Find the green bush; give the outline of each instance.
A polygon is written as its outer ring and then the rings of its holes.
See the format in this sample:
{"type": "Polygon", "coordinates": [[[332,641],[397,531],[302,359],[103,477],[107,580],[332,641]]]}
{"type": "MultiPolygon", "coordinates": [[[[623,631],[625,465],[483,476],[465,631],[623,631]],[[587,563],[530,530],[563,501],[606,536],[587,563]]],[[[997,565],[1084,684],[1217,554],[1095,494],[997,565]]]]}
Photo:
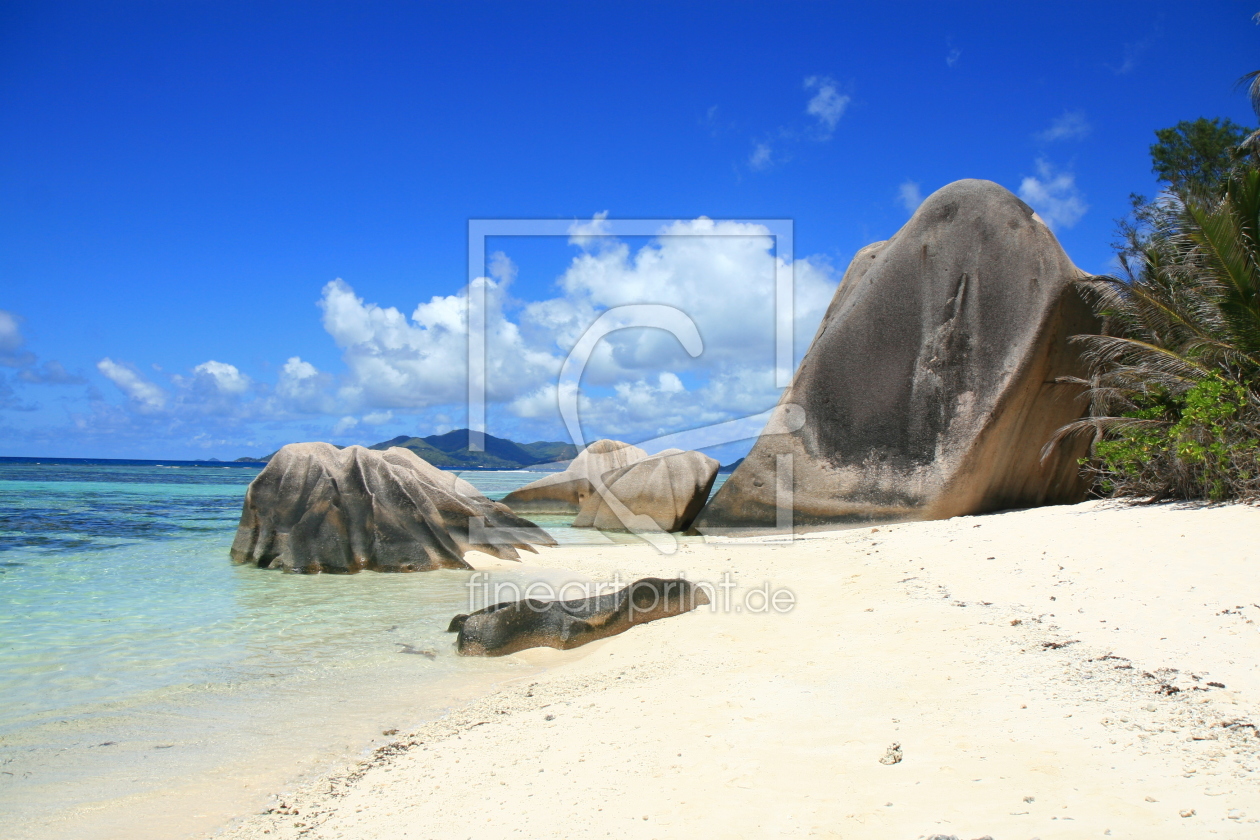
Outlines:
{"type": "Polygon", "coordinates": [[[1092,461],[1083,458],[1083,465],[1096,478],[1099,488],[1108,495],[1197,498],[1220,501],[1236,498],[1252,498],[1260,495],[1260,440],[1246,421],[1250,409],[1245,389],[1215,376],[1195,385],[1178,398],[1170,398],[1165,391],[1140,400],[1144,405],[1126,413],[1123,418],[1138,422],[1114,425],[1109,434],[1095,442],[1092,461]]]}
{"type": "Polygon", "coordinates": [[[1149,233],[1136,243],[1124,277],[1090,277],[1079,283],[1105,325],[1101,334],[1076,337],[1090,366],[1090,378],[1076,381],[1087,386],[1091,416],[1061,429],[1048,450],[1069,434],[1092,433],[1091,454],[1083,466],[1102,494],[1157,499],[1260,500],[1260,170],[1248,166],[1234,172],[1219,194],[1170,195],[1149,210],[1149,233]]]}

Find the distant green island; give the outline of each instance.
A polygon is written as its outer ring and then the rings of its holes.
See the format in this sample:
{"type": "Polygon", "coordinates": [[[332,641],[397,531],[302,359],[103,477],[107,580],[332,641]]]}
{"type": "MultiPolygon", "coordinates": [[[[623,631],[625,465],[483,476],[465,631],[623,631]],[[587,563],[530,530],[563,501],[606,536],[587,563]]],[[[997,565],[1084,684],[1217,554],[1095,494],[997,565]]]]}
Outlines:
{"type": "MultiPolygon", "coordinates": [[[[543,442],[521,443],[484,434],[484,451],[474,452],[468,449],[469,429],[459,429],[444,434],[421,437],[403,435],[369,446],[373,451],[399,447],[409,449],[429,463],[441,468],[510,470],[552,465],[558,470],[564,468],[568,461],[577,455],[577,448],[572,444],[560,442],[543,442]]],[[[235,461],[263,463],[270,461],[275,452],[260,458],[244,457],[235,461]]]]}

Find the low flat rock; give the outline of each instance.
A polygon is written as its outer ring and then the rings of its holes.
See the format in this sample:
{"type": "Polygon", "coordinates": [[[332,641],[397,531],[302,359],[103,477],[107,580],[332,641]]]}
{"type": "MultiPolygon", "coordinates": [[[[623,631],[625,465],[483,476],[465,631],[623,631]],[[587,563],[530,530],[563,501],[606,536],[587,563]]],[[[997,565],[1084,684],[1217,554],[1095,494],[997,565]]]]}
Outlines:
{"type": "Polygon", "coordinates": [[[868,522],[933,519],[998,510],[1079,501],[1087,490],[1076,464],[1086,442],[1069,442],[1043,463],[1040,452],[1057,428],[1082,416],[1087,408],[1078,386],[1055,382],[1059,376],[1082,376],[1086,369],[1069,337],[1098,331],[1096,320],[1072,283],[1082,275],[1032,208],[1002,187],[987,181],[964,179],[932,194],[893,239],[867,246],[856,254],[781,405],[798,405],[805,413],[805,424],[796,430],[767,426],[747,457],[697,519],[693,529],[706,534],[832,527],[868,522]]]}
{"type": "Polygon", "coordinates": [[[381,452],[354,445],[340,450],[328,443],[299,443],[282,447],[249,486],[231,553],[234,562],[303,573],[353,573],[365,570],[401,572],[449,568],[470,569],[464,554],[473,549],[504,559],[519,560],[517,549],[535,551],[531,544],[556,545],[546,532],[503,505],[490,500],[457,475],[437,469],[407,449],[394,448],[381,452]]]}
{"type": "Polygon", "coordinates": [[[642,578],[616,592],[569,600],[528,599],[497,604],[472,613],[454,616],[447,632],[458,632],[456,647],[461,655],[502,656],[530,648],[544,646],[565,650],[581,646],[595,640],[622,633],[634,626],[687,612],[711,602],[705,588],[684,579],[642,578]]]}
{"type": "Polygon", "coordinates": [[[591,479],[620,468],[647,457],[647,453],[638,447],[618,441],[603,439],[590,444],[578,454],[564,471],[546,476],[513,491],[503,498],[502,502],[516,512],[527,514],[576,515],[584,502],[592,493],[591,479]]]}
{"type": "Polygon", "coordinates": [[[635,522],[625,515],[650,517],[661,530],[668,532],[686,531],[704,506],[720,467],[719,462],[699,452],[670,449],[605,474],[600,479],[605,488],[603,492],[594,492],[585,499],[573,523],[574,528],[594,528],[606,531],[635,531],[635,522]]]}

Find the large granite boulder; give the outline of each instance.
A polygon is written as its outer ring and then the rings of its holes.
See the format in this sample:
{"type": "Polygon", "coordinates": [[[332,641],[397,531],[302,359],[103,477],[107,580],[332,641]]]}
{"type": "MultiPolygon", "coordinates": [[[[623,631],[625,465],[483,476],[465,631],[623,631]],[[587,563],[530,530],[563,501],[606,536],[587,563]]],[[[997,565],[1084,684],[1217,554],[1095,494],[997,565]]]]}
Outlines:
{"type": "Polygon", "coordinates": [[[768,425],[746,459],[700,515],[693,528],[702,533],[783,528],[778,500],[796,528],[825,528],[860,522],[935,519],[995,510],[1079,501],[1087,490],[1076,465],[1086,443],[1066,444],[1043,462],[1040,452],[1057,428],[1084,415],[1079,386],[1055,382],[1057,377],[1084,375],[1085,368],[1069,336],[1097,331],[1095,318],[1074,289],[1073,280],[1082,276],[1044,223],[1029,206],[1001,186],[977,179],[949,184],[928,198],[893,239],[865,247],[855,256],[792,383],[780,400],[804,408],[805,425],[794,431],[768,425]]]}
{"type": "Polygon", "coordinates": [[[513,491],[503,498],[502,502],[518,513],[530,514],[575,515],[592,492],[591,478],[599,476],[647,457],[647,453],[638,447],[618,441],[604,439],[593,442],[577,455],[563,472],[550,474],[513,491]]]}
{"type": "Polygon", "coordinates": [[[649,516],[661,530],[668,532],[686,531],[705,504],[720,467],[719,462],[699,452],[670,449],[600,476],[605,491],[596,491],[585,499],[572,525],[576,528],[594,528],[607,531],[636,531],[634,516],[649,516]]]}
{"type": "Polygon", "coordinates": [[[623,632],[637,625],[687,612],[711,602],[706,589],[683,579],[643,578],[613,593],[563,601],[532,599],[501,603],[474,612],[454,616],[447,632],[458,632],[456,645],[461,655],[501,656],[534,647],[545,646],[565,650],[623,632]]]}
{"type": "Polygon", "coordinates": [[[516,549],[536,550],[529,544],[556,545],[545,531],[485,496],[454,474],[435,468],[408,449],[394,448],[381,452],[355,446],[340,450],[328,443],[301,443],[284,446],[250,484],[231,554],[233,561],[295,572],[421,571],[439,568],[472,568],[463,558],[466,551],[477,550],[505,559],[520,559],[516,549]]]}

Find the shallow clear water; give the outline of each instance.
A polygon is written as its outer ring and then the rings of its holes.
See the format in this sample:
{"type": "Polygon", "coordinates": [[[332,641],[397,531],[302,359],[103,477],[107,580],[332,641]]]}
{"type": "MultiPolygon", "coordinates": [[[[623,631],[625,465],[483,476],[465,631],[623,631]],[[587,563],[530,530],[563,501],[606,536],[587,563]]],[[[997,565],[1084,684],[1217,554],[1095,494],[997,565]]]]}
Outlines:
{"type": "MultiPolygon", "coordinates": [[[[0,812],[10,815],[12,837],[140,837],[139,814],[159,821],[155,837],[193,836],[223,821],[287,780],[361,749],[382,725],[406,726],[500,680],[521,676],[530,669],[505,661],[456,657],[446,625],[453,614],[478,607],[489,586],[468,587],[470,572],[447,570],[408,575],[298,576],[231,564],[228,554],[245,491],[257,468],[0,462],[0,812]],[[210,778],[218,779],[213,797],[206,793],[210,778]]],[[[494,499],[538,477],[539,473],[470,471],[461,475],[494,499]]],[[[566,519],[538,518],[561,544],[634,539],[568,528],[566,519]]],[[[567,580],[560,573],[525,569],[492,573],[493,581],[567,580]]]]}

